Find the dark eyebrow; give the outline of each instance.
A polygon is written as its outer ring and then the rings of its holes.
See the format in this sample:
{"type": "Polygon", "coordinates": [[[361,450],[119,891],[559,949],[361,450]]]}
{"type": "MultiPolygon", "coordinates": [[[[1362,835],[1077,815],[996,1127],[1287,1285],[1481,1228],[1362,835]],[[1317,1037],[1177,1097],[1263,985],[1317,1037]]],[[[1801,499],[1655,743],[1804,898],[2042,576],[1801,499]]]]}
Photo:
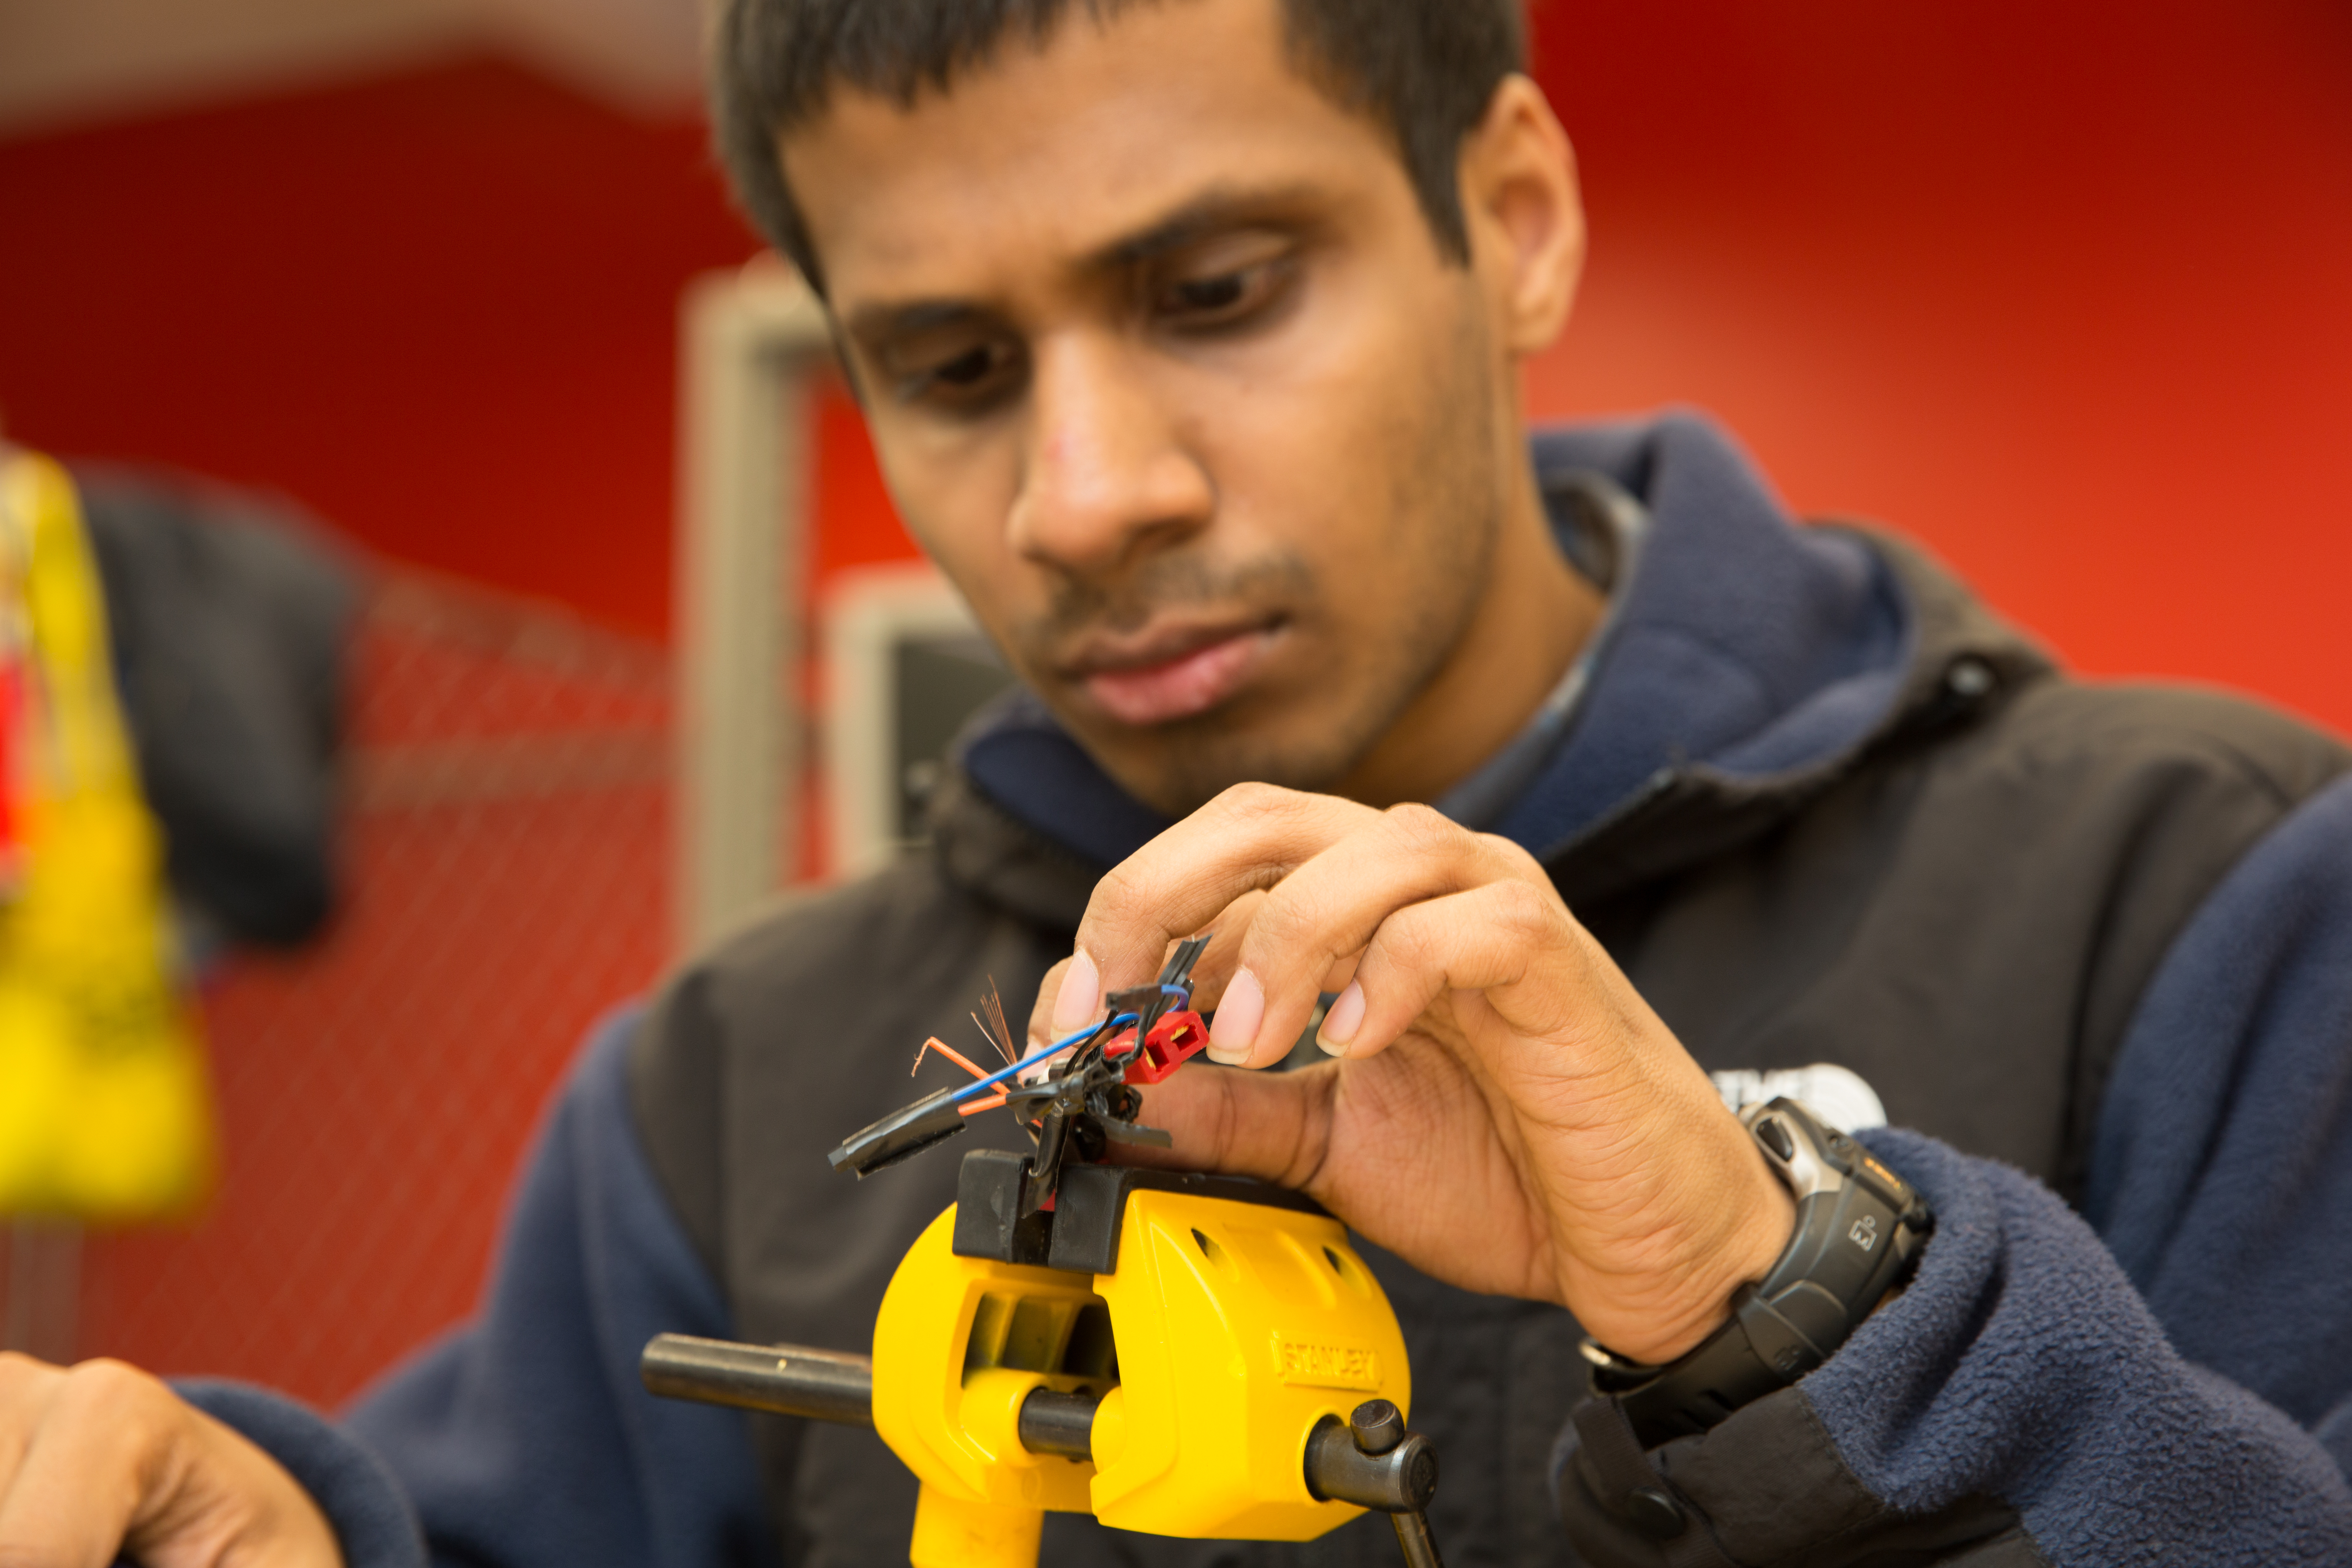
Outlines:
{"type": "MultiPolygon", "coordinates": [[[[1105,244],[1079,262],[1081,271],[1095,273],[1131,270],[1209,237],[1300,212],[1312,199],[1312,188],[1302,184],[1265,187],[1215,187],[1201,194],[1142,228],[1105,244]]],[[[857,307],[844,322],[851,337],[869,344],[931,330],[992,319],[992,311],[972,300],[948,299],[876,303],[857,307]]]]}
{"type": "Polygon", "coordinates": [[[1089,261],[1090,269],[1126,268],[1147,263],[1211,236],[1268,220],[1283,213],[1297,211],[1312,194],[1306,186],[1286,186],[1265,188],[1212,188],[1145,228],[1101,247],[1089,261]]]}
{"type": "Polygon", "coordinates": [[[956,324],[984,315],[981,308],[966,300],[943,300],[862,306],[853,311],[845,324],[850,335],[862,342],[873,342],[956,324]]]}

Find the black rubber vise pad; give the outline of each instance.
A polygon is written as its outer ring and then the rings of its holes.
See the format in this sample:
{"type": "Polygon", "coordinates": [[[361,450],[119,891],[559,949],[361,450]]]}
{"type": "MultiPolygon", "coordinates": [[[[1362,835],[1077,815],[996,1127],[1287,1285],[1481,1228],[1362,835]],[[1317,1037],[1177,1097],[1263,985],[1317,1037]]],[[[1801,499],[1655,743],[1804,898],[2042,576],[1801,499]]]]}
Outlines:
{"type": "Polygon", "coordinates": [[[1252,1179],[1102,1164],[1076,1164],[1064,1168],[1054,1208],[1022,1218],[1024,1184],[1029,1180],[1029,1159],[1011,1152],[981,1150],[967,1154],[961,1167],[951,1250],[955,1255],[1089,1274],[1110,1273],[1115,1266],[1128,1194],[1139,1189],[1179,1192],[1316,1214],[1327,1212],[1302,1194],[1252,1179]]]}

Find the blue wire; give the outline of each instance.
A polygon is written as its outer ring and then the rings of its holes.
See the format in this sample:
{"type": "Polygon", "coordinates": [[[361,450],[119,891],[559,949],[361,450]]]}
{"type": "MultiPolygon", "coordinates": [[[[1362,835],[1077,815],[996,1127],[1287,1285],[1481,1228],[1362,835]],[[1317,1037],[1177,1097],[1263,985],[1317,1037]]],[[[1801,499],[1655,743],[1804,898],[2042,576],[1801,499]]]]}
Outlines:
{"type": "Polygon", "coordinates": [[[1075,1032],[1061,1040],[1043,1047],[1029,1056],[996,1072],[976,1080],[950,1096],[951,1101],[960,1101],[1015,1075],[1022,1070],[1077,1044],[1104,1030],[1115,1030],[1121,1026],[1138,1021],[1135,1014],[1122,1014],[1113,1018],[1106,1025],[1090,1026],[1075,1032]]]}

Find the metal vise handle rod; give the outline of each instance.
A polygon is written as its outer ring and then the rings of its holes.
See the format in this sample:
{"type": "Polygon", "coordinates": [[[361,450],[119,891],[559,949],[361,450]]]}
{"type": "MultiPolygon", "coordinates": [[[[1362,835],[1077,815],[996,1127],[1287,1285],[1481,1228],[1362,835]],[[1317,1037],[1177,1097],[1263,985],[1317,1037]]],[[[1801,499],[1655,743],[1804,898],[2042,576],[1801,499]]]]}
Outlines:
{"type": "MultiPolygon", "coordinates": [[[[641,1379],[656,1395],[852,1425],[872,1426],[872,1364],[869,1356],[788,1345],[760,1346],[666,1333],[650,1340],[641,1356],[641,1379]]],[[[1389,1436],[1355,1435],[1350,1426],[1328,1418],[1310,1437],[1305,1463],[1307,1485],[1316,1498],[1346,1501],[1397,1516],[1400,1540],[1412,1568],[1435,1568],[1437,1561],[1423,1514],[1436,1487],[1436,1454],[1425,1435],[1404,1432],[1393,1408],[1387,1408],[1389,1436]]],[[[1088,1460],[1096,1397],[1040,1388],[1025,1399],[1017,1422],[1020,1440],[1032,1452],[1088,1460]]]]}
{"type": "Polygon", "coordinates": [[[866,1356],[788,1345],[758,1346],[664,1332],[648,1342],[641,1356],[640,1377],[649,1392],[660,1396],[866,1426],[872,1426],[872,1363],[866,1356]]]}
{"type": "MultiPolygon", "coordinates": [[[[641,1356],[641,1381],[656,1395],[849,1425],[873,1426],[871,1357],[791,1345],[760,1346],[665,1332],[649,1341],[641,1356]]],[[[1085,1460],[1091,1458],[1090,1434],[1097,1399],[1089,1395],[1059,1394],[1039,1388],[1025,1401],[1019,1418],[1019,1436],[1029,1451],[1085,1460]]]]}

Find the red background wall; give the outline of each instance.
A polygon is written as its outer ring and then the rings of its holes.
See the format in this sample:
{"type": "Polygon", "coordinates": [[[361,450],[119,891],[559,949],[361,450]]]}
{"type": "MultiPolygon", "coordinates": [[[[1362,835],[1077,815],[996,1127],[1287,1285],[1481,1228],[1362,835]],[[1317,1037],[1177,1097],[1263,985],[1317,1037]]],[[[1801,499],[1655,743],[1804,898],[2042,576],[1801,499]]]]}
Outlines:
{"type": "Polygon", "coordinates": [[[1801,508],[1876,514],[1924,537],[2084,669],[2217,679],[2263,692],[2342,728],[2352,727],[2352,10],[2326,0],[1874,4],[1852,0],[1765,7],[1704,0],[1617,7],[1563,0],[1547,11],[1542,72],[1582,153],[1596,229],[1590,291],[1566,342],[1531,376],[1538,406],[1563,411],[1694,398],[1727,416],[1801,508]]]}
{"type": "MultiPolygon", "coordinates": [[[[2352,730],[2352,658],[2342,607],[2352,584],[2352,23],[2323,0],[2029,5],[2022,0],[1551,5],[1538,34],[1539,68],[1583,161],[1595,239],[1576,323],[1529,374],[1531,406],[1553,416],[1681,400],[1707,405],[1737,428],[1800,507],[1898,521],[1943,552],[2084,669],[2221,679],[2352,730]]],[[[171,462],[244,484],[283,489],[385,555],[569,605],[616,629],[659,637],[667,631],[676,300],[682,282],[755,247],[729,210],[693,123],[643,122],[490,60],[457,64],[165,119],[0,143],[0,423],[15,439],[74,454],[171,462]]],[[[819,571],[905,552],[852,412],[837,399],[822,410],[819,571]]],[[[505,1108],[446,1137],[479,1132],[463,1168],[478,1173],[509,1164],[534,1104],[569,1047],[519,1044],[472,1091],[505,1108]]],[[[478,1279],[489,1245],[487,1191],[448,1194],[445,1281],[401,1306],[366,1357],[436,1327],[478,1279]]],[[[284,1201],[278,1229],[218,1253],[225,1279],[300,1237],[305,1279],[363,1267],[362,1233],[284,1201]]],[[[224,1082],[341,1092],[331,1072],[289,1076],[218,1032],[224,1082]]],[[[301,1391],[338,1395],[362,1370],[338,1363],[301,1391]]]]}
{"type": "MultiPolygon", "coordinates": [[[[2352,487],[2352,18],[2325,0],[2033,5],[2019,0],[1759,8],[1717,0],[1624,6],[1559,2],[1540,8],[1538,66],[1580,148],[1596,234],[1587,294],[1569,337],[1529,377],[1542,416],[1686,400],[1714,407],[1743,434],[1801,508],[1876,514],[1926,537],[2085,668],[2228,679],[2352,727],[2352,667],[2336,629],[2352,551],[2340,500],[2352,487]]],[[[751,251],[689,124],[634,122],[506,66],[480,63],[110,129],[0,144],[0,418],[17,438],[61,450],[154,458],[289,491],[386,553],[570,603],[615,626],[656,633],[667,626],[674,299],[684,278],[751,251]]],[[[828,412],[822,563],[901,550],[850,414],[828,412]]]]}
{"type": "Polygon", "coordinates": [[[617,625],[654,633],[665,626],[676,295],[687,276],[742,259],[754,245],[729,210],[696,126],[632,122],[511,67],[484,62],[0,147],[0,184],[11,240],[0,252],[0,418],[14,439],[59,451],[152,458],[289,493],[387,554],[574,604],[617,625]]]}

